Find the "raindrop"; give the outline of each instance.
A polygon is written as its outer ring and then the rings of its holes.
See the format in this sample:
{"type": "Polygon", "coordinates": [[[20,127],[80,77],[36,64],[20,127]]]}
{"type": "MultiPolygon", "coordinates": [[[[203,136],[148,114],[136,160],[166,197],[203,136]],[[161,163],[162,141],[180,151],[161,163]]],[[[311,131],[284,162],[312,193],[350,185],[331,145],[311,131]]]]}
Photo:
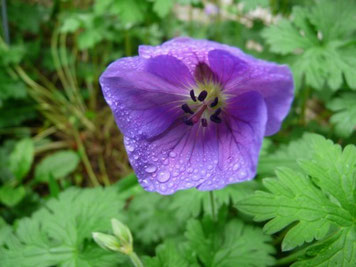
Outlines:
{"type": "Polygon", "coordinates": [[[157,170],[156,166],[152,165],[151,165],[147,167],[146,166],[145,171],[148,173],[153,173],[157,170]]]}
{"type": "Polygon", "coordinates": [[[159,173],[157,178],[159,182],[163,182],[161,183],[168,181],[170,177],[170,173],[166,171],[163,171],[159,173]]]}
{"type": "Polygon", "coordinates": [[[176,153],[172,151],[169,153],[169,156],[173,158],[176,157],[176,153]]]}
{"type": "Polygon", "coordinates": [[[233,171],[235,171],[241,166],[237,163],[233,166],[232,170],[233,168],[233,171]]]}
{"type": "Polygon", "coordinates": [[[127,145],[126,147],[129,152],[133,152],[134,151],[134,147],[130,145],[127,145]]]}

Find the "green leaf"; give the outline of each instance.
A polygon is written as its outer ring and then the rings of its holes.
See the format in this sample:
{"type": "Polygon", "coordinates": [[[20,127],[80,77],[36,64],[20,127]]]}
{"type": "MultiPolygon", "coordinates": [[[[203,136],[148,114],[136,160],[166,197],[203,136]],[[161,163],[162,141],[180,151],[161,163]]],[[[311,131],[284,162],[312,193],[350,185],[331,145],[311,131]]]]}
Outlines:
{"type": "MultiPolygon", "coordinates": [[[[287,232],[282,243],[282,250],[290,250],[307,242],[311,242],[315,239],[320,241],[315,243],[320,245],[331,237],[326,235],[330,232],[344,232],[333,243],[332,248],[314,250],[314,254],[307,260],[318,264],[302,265],[304,266],[350,266],[339,263],[356,262],[356,254],[348,244],[352,243],[355,239],[356,199],[356,147],[348,144],[342,152],[341,147],[318,135],[313,135],[310,141],[310,151],[312,158],[308,160],[301,160],[299,164],[307,175],[285,168],[280,169],[277,173],[277,178],[264,179],[263,182],[268,191],[258,191],[253,195],[241,201],[237,205],[239,209],[254,216],[255,221],[270,221],[263,227],[267,233],[275,233],[287,227],[287,232]]],[[[310,251],[315,247],[310,246],[310,251]]]]}
{"type": "Polygon", "coordinates": [[[356,28],[355,18],[354,17],[355,3],[347,0],[327,0],[323,1],[318,1],[316,5],[308,7],[295,7],[292,13],[291,20],[287,19],[282,19],[279,23],[264,30],[262,35],[270,46],[272,51],[284,55],[289,55],[295,79],[299,87],[304,78],[307,85],[314,87],[316,89],[322,89],[326,83],[333,90],[339,89],[343,81],[343,76],[351,88],[356,89],[356,62],[352,54],[355,54],[356,48],[351,35],[356,28]]]}
{"type": "Polygon", "coordinates": [[[356,93],[344,93],[338,98],[332,100],[327,106],[330,109],[336,113],[331,117],[330,122],[335,125],[335,129],[337,134],[342,137],[349,137],[354,131],[356,127],[356,93]]]}
{"type": "Polygon", "coordinates": [[[313,156],[309,153],[310,151],[310,145],[315,135],[310,133],[305,133],[300,139],[292,141],[287,145],[283,145],[278,148],[275,152],[271,153],[264,152],[260,157],[258,167],[258,174],[264,176],[269,176],[273,175],[277,167],[287,167],[291,169],[298,170],[302,170],[297,163],[297,160],[302,159],[309,159],[313,156]]]}
{"type": "Polygon", "coordinates": [[[153,7],[153,10],[162,18],[168,15],[173,6],[174,2],[174,0],[155,0],[153,7]]]}
{"type": "MultiPolygon", "coordinates": [[[[174,194],[172,198],[172,203],[170,207],[177,215],[177,217],[181,218],[182,220],[186,220],[192,217],[197,217],[203,210],[205,214],[211,214],[211,200],[208,192],[202,191],[195,189],[186,190],[180,191],[174,194]],[[183,208],[188,207],[190,208],[183,208]]],[[[240,200],[252,193],[257,189],[259,185],[256,181],[248,181],[234,184],[228,186],[223,189],[214,191],[214,201],[215,207],[218,211],[224,204],[228,205],[230,202],[235,203],[240,200]]]]}
{"type": "Polygon", "coordinates": [[[26,191],[24,187],[22,186],[15,188],[12,187],[8,185],[3,185],[5,186],[0,187],[0,202],[4,204],[9,207],[12,207],[16,205],[25,197],[26,193],[26,191]]]}
{"type": "Polygon", "coordinates": [[[168,240],[161,244],[156,248],[156,256],[151,258],[147,257],[144,261],[146,267],[174,267],[178,266],[183,267],[197,267],[199,266],[195,259],[187,258],[188,254],[191,254],[191,251],[187,251],[187,247],[185,243],[178,243],[178,240],[168,240]]]}
{"type": "Polygon", "coordinates": [[[51,199],[45,205],[30,218],[21,219],[18,223],[17,228],[5,242],[5,246],[0,247],[1,266],[79,266],[117,266],[118,262],[123,262],[123,257],[103,250],[95,244],[91,237],[91,233],[97,231],[107,231],[111,230],[110,219],[119,217],[119,213],[123,208],[124,203],[113,188],[78,189],[72,188],[59,195],[58,199],[51,199]]]}
{"type": "Polygon", "coordinates": [[[9,168],[14,175],[18,181],[21,181],[27,174],[31,168],[34,156],[34,147],[33,143],[31,139],[27,138],[28,139],[24,139],[17,143],[14,149],[10,155],[9,162],[9,168]]]}
{"type": "Polygon", "coordinates": [[[311,266],[315,267],[324,266],[356,266],[356,227],[352,227],[341,230],[326,240],[318,243],[312,246],[307,249],[305,257],[301,259],[297,262],[291,265],[293,267],[298,267],[311,266]]]}
{"type": "Polygon", "coordinates": [[[165,238],[173,236],[183,229],[183,220],[176,215],[174,211],[170,209],[171,203],[171,197],[148,192],[141,190],[141,194],[136,195],[130,204],[129,209],[129,218],[128,225],[137,238],[146,244],[159,241],[165,238]]]}
{"type": "Polygon", "coordinates": [[[65,151],[59,151],[53,154],[48,156],[41,161],[36,167],[35,172],[35,180],[43,182],[48,182],[51,174],[55,179],[63,178],[71,173],[77,168],[79,161],[79,156],[74,151],[69,150],[65,151]]]}
{"type": "Polygon", "coordinates": [[[205,217],[202,222],[195,220],[190,220],[187,225],[187,230],[185,234],[189,242],[190,249],[195,252],[204,266],[263,266],[269,266],[274,264],[274,258],[270,255],[274,253],[274,247],[269,244],[271,238],[263,233],[261,229],[248,225],[244,225],[240,220],[233,220],[222,226],[218,226],[210,219],[205,217]]]}

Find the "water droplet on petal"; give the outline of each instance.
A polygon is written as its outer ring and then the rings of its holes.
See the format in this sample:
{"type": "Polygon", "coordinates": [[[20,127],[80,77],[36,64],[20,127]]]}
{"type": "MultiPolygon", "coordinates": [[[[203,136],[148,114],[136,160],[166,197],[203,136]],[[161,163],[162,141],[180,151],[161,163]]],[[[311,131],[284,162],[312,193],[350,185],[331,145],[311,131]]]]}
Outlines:
{"type": "Polygon", "coordinates": [[[171,151],[169,154],[169,155],[171,158],[175,158],[177,154],[175,152],[171,151]]]}
{"type": "Polygon", "coordinates": [[[130,145],[127,145],[126,147],[129,152],[133,152],[134,151],[134,147],[130,145]]]}
{"type": "Polygon", "coordinates": [[[157,170],[156,166],[152,165],[151,165],[147,167],[146,166],[145,171],[148,173],[153,173],[157,170]]]}
{"type": "Polygon", "coordinates": [[[163,182],[161,183],[168,181],[170,177],[170,173],[166,171],[163,171],[159,173],[157,178],[159,182],[163,182]]]}
{"type": "Polygon", "coordinates": [[[241,166],[237,163],[233,166],[232,170],[233,168],[233,171],[235,171],[241,166]]]}

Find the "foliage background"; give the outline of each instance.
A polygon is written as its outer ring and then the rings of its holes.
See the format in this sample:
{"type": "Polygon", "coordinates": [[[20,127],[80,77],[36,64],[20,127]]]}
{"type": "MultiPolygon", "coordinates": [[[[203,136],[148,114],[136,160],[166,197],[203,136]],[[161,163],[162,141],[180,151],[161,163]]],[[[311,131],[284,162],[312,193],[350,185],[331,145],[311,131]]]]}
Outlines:
{"type": "Polygon", "coordinates": [[[354,0],[239,0],[12,0],[2,2],[1,8],[7,14],[8,20],[1,29],[0,54],[0,266],[126,266],[130,264],[125,256],[108,252],[97,246],[91,238],[92,231],[110,232],[110,218],[116,218],[126,223],[133,233],[136,251],[146,266],[356,266],[356,104],[356,4],[354,0]],[[107,64],[119,57],[136,55],[139,44],[157,45],[175,36],[188,36],[213,40],[236,46],[257,57],[287,64],[292,68],[296,86],[293,107],[280,132],[274,136],[265,139],[260,158],[257,178],[253,181],[229,186],[214,193],[214,207],[207,193],[190,190],[167,196],[144,192],[137,183],[129,165],[120,134],[109,109],[104,102],[98,83],[98,77],[107,64]]]}

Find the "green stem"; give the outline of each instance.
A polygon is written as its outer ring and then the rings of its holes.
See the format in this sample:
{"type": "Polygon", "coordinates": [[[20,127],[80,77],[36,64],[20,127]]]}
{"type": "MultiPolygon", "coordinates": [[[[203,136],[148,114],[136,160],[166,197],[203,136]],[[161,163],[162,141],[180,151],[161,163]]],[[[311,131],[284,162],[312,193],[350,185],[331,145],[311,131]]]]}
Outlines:
{"type": "Polygon", "coordinates": [[[211,203],[211,207],[212,217],[214,221],[216,221],[216,217],[215,204],[214,193],[213,191],[209,191],[209,194],[211,203]]]}
{"type": "Polygon", "coordinates": [[[81,139],[77,130],[75,128],[74,130],[74,135],[78,148],[80,152],[82,161],[84,165],[90,180],[93,186],[95,187],[100,185],[96,176],[93,170],[90,162],[86,152],[85,147],[81,139]]]}
{"type": "Polygon", "coordinates": [[[292,262],[296,261],[297,259],[305,254],[307,248],[299,250],[294,253],[290,254],[290,255],[283,258],[277,260],[275,264],[276,266],[285,265],[292,262]]]}
{"type": "Polygon", "coordinates": [[[304,126],[305,126],[306,122],[306,117],[305,119],[307,104],[307,102],[310,96],[311,90],[311,89],[309,86],[305,88],[304,91],[301,107],[300,118],[300,124],[304,126]]]}
{"type": "Polygon", "coordinates": [[[133,252],[129,254],[129,256],[132,262],[135,267],[144,267],[144,266],[139,258],[135,252],[133,250],[133,252]]]}

